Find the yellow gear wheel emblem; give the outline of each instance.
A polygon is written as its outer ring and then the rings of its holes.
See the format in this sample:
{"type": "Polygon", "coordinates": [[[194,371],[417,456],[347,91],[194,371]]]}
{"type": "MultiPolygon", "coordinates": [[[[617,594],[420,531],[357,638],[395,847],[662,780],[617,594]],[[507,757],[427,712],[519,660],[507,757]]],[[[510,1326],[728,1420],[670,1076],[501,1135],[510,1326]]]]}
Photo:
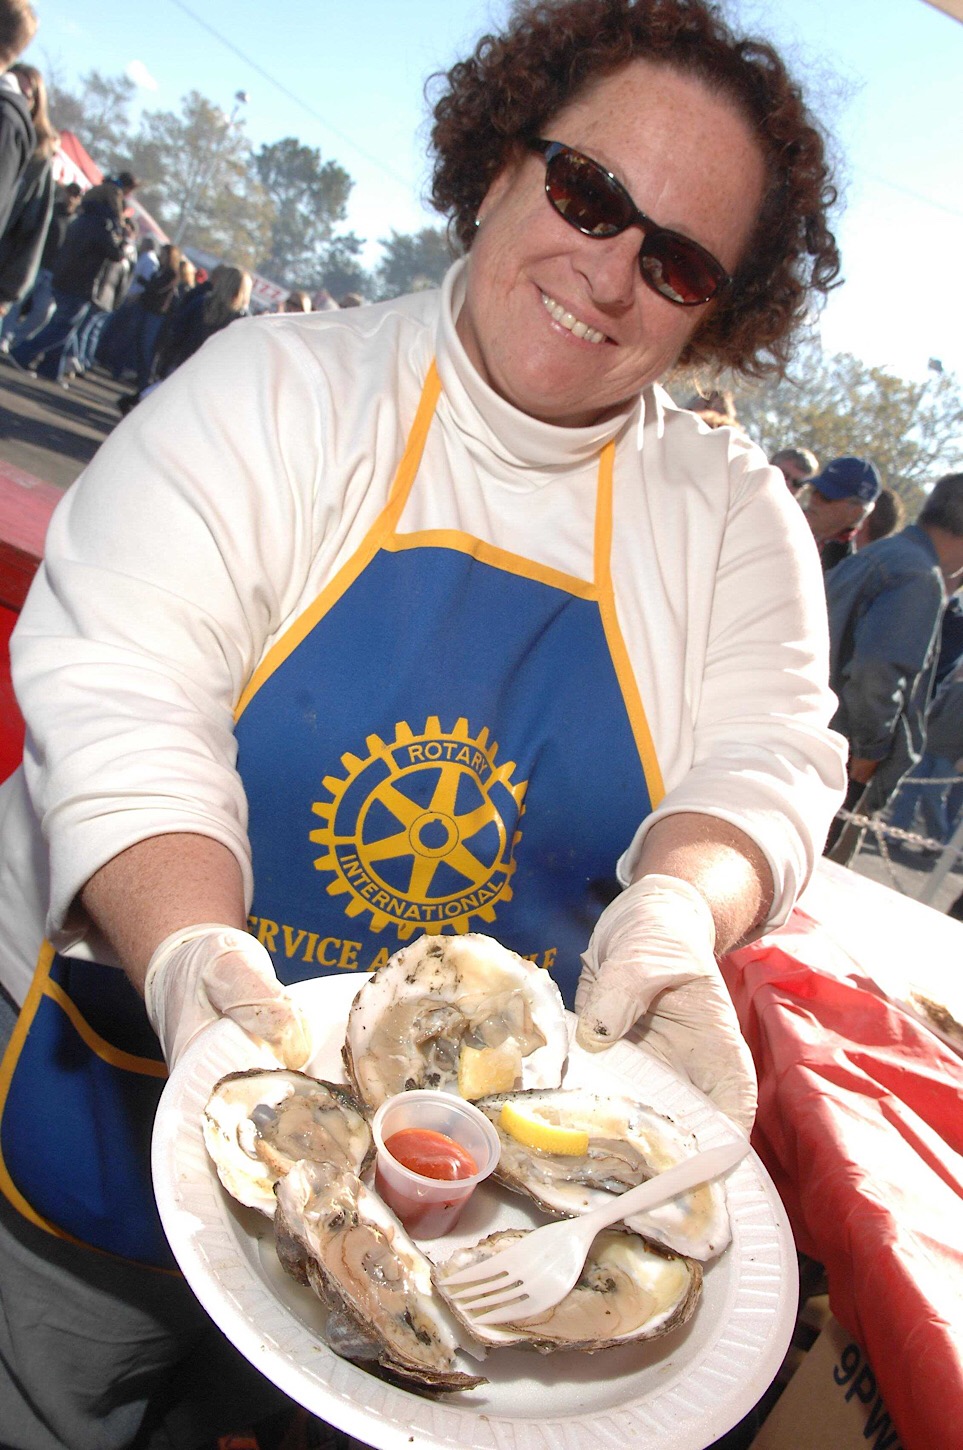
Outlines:
{"type": "Polygon", "coordinates": [[[439,717],[430,716],[421,734],[414,734],[406,722],[398,722],[390,745],[374,734],[366,738],[367,758],[343,754],[344,779],[326,775],[323,782],[332,799],[313,803],[312,810],[325,824],[310,833],[310,840],[326,850],[313,861],[317,870],[334,876],[326,888],[330,896],[348,895],[345,912],[351,918],[369,910],[374,932],[393,924],[401,940],[419,931],[438,932],[444,925],[459,933],[471,930],[471,917],[493,923],[498,903],[512,899],[511,880],[527,782],[512,784],[513,762],[496,766],[497,748],[485,727],[472,739],[467,720],[459,717],[451,731],[442,730],[439,717]]]}

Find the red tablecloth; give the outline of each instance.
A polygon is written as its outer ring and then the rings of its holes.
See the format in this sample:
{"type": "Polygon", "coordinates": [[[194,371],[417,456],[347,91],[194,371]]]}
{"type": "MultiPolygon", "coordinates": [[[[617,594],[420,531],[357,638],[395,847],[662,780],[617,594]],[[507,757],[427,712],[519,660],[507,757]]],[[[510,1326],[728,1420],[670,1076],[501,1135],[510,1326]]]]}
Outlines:
{"type": "Polygon", "coordinates": [[[49,517],[64,492],[0,459],[0,780],[5,779],[21,762],[24,734],[24,725],[17,707],[10,679],[8,644],[10,635],[40,560],[49,517]]]}
{"type": "Polygon", "coordinates": [[[938,953],[949,969],[963,976],[963,926],[846,870],[821,866],[816,889],[785,929],[729,957],[723,968],[760,1073],[760,1105],[753,1141],[783,1198],[800,1249],[826,1266],[833,1313],[864,1347],[906,1450],[963,1450],[963,1060],[915,1019],[886,999],[875,985],[877,961],[892,973],[898,955],[938,953]]]}

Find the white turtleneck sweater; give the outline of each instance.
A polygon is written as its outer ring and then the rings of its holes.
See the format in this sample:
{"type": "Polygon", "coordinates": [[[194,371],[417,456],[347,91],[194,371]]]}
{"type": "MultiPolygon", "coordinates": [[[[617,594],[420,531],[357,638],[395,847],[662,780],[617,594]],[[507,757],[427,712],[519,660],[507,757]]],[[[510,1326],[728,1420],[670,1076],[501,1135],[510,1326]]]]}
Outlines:
{"type": "Polygon", "coordinates": [[[809,874],[844,785],[844,744],[826,726],[835,704],[827,685],[828,638],[821,572],[810,532],[779,474],[759,451],[728,430],[710,431],[651,387],[631,411],[596,427],[567,430],[517,412],[479,379],[455,334],[465,264],[455,264],[442,290],[350,311],[243,320],[216,336],[113,433],[52,516],[44,558],[13,640],[14,679],[29,731],[25,768],[0,789],[0,981],[21,1001],[45,930],[58,948],[110,960],[70,923],[70,904],[92,873],[126,847],[156,834],[189,831],[212,836],[234,851],[252,894],[244,792],[234,767],[233,708],[258,664],[356,549],[385,505],[431,359],[436,356],[443,389],[420,469],[431,486],[413,489],[399,529],[455,528],[575,577],[591,579],[598,454],[615,437],[612,570],[619,621],[640,690],[667,794],[624,851],[623,877],[650,823],[671,811],[702,812],[736,824],[759,844],[770,864],[776,889],[770,925],[783,922],[809,874]]]}

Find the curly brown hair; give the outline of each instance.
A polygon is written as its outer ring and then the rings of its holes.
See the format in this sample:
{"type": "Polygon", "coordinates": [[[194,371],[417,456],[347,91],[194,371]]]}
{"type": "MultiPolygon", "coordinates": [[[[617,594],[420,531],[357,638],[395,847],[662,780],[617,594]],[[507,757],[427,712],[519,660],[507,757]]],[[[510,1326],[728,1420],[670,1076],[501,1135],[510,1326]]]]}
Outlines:
{"type": "Polygon", "coordinates": [[[763,40],[736,37],[710,0],[519,0],[504,34],[483,36],[471,57],[434,79],[447,84],[433,108],[432,144],[435,153],[432,198],[467,251],[472,245],[477,211],[490,184],[530,138],[546,134],[551,119],[586,86],[640,57],[698,77],[713,91],[730,97],[752,129],[766,164],[767,186],[755,229],[730,289],[712,306],[680,357],[679,366],[728,368],[753,377],[785,373],[795,332],[809,315],[817,294],[825,295],[839,276],[840,257],[826,215],[836,200],[823,136],[776,51],[763,40]]]}

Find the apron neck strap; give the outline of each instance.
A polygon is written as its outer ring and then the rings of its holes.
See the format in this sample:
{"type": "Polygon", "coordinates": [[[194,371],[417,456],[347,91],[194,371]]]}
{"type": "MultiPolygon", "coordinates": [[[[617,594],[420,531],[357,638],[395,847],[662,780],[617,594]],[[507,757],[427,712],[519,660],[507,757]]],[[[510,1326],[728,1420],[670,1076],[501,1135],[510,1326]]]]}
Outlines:
{"type": "MultiPolygon", "coordinates": [[[[441,393],[441,382],[434,358],[427,372],[418,407],[382,518],[383,533],[392,533],[396,530],[419,469],[432,419],[441,393]]],[[[610,587],[610,565],[612,534],[612,509],[615,443],[612,439],[600,451],[596,497],[593,572],[593,583],[598,589],[610,587]]]]}

